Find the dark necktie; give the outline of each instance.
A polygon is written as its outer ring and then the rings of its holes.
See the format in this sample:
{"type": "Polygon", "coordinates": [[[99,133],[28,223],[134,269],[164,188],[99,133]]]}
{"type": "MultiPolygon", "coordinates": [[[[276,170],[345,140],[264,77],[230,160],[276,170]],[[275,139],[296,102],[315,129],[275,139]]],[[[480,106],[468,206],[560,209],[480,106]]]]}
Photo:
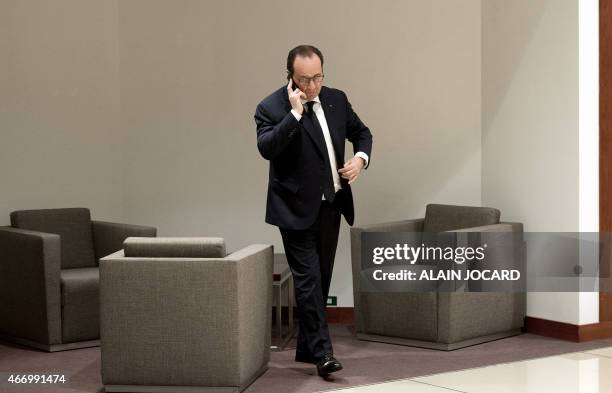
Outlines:
{"type": "Polygon", "coordinates": [[[335,195],[335,188],[334,186],[329,157],[322,128],[314,111],[314,101],[308,101],[307,104],[307,115],[312,122],[316,131],[320,133],[321,140],[323,141],[324,150],[323,154],[325,163],[325,168],[323,176],[323,194],[326,200],[331,203],[334,201],[335,195]]]}

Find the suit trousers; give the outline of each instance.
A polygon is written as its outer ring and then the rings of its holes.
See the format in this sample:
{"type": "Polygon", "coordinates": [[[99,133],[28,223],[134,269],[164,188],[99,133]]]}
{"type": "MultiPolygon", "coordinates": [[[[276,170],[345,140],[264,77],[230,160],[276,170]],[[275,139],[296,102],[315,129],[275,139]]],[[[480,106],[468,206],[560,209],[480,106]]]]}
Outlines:
{"type": "Polygon", "coordinates": [[[309,228],[302,230],[280,229],[287,260],[293,276],[299,323],[295,361],[315,363],[327,353],[333,353],[332,346],[325,311],[331,280],[339,233],[341,214],[337,204],[322,200],[317,218],[309,228]]]}

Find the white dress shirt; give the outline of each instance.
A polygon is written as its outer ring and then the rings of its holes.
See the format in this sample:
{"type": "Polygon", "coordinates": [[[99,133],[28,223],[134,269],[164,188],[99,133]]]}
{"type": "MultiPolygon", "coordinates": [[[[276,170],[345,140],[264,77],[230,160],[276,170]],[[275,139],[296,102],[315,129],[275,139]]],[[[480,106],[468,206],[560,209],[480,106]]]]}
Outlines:
{"type": "MultiPolygon", "coordinates": [[[[320,124],[327,149],[331,169],[335,192],[337,192],[341,189],[340,176],[338,172],[337,163],[330,133],[323,109],[318,95],[311,101],[314,101],[313,108],[315,114],[320,124]]],[[[365,163],[364,167],[368,165],[369,158],[366,153],[360,151],[355,154],[355,156],[364,159],[365,163]]],[[[302,115],[292,109],[291,112],[298,121],[301,121],[302,115]]],[[[306,101],[302,99],[302,103],[304,107],[304,110],[307,110],[306,101]]]]}

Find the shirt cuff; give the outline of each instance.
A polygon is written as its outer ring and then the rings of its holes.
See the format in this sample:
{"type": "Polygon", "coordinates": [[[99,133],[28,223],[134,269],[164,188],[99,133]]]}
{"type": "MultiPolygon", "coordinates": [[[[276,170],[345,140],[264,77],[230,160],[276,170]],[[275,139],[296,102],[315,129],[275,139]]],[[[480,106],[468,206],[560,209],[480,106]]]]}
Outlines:
{"type": "Polygon", "coordinates": [[[291,109],[291,112],[298,122],[301,120],[302,116],[302,115],[297,112],[293,109],[291,109]]]}
{"type": "Polygon", "coordinates": [[[359,157],[363,159],[364,159],[365,163],[364,169],[368,169],[367,168],[369,164],[369,156],[365,153],[360,151],[355,154],[355,157],[359,157]]]}

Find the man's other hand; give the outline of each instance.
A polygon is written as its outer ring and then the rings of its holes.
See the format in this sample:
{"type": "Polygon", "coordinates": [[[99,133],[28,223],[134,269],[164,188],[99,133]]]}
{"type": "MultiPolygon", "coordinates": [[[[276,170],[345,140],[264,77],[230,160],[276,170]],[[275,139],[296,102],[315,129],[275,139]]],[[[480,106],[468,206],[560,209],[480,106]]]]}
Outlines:
{"type": "Polygon", "coordinates": [[[348,184],[353,183],[358,177],[361,171],[365,165],[365,160],[360,157],[354,157],[346,162],[343,168],[338,171],[344,179],[348,179],[348,184]]]}

